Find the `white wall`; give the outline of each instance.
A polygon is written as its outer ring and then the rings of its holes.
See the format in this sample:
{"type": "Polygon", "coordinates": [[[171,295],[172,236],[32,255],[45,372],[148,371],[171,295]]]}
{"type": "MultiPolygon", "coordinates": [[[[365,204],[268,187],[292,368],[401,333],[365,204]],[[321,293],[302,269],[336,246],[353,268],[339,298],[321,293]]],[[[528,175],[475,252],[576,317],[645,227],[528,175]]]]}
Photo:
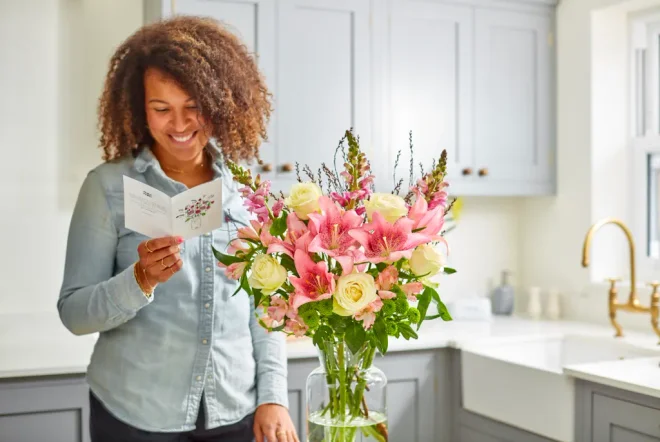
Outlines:
{"type": "MultiPolygon", "coordinates": [[[[6,105],[0,107],[0,141],[7,156],[0,166],[1,191],[5,214],[0,225],[5,236],[5,253],[0,266],[0,276],[3,282],[0,300],[0,313],[54,312],[60,287],[70,214],[83,176],[80,172],[87,170],[100,161],[96,132],[96,106],[108,60],[114,48],[142,22],[141,2],[134,0],[106,2],[95,0],[0,0],[0,58],[3,67],[0,71],[0,93],[6,105]]],[[[460,271],[443,282],[442,295],[449,299],[460,293],[485,293],[491,281],[498,280],[501,269],[518,270],[517,223],[517,200],[505,198],[466,198],[462,224],[449,238],[453,251],[449,262],[460,271]]]]}
{"type": "MultiPolygon", "coordinates": [[[[602,281],[607,275],[629,278],[627,245],[623,232],[614,226],[605,226],[595,237],[591,251],[591,266],[587,270],[581,266],[582,248],[585,235],[592,223],[604,217],[617,217],[630,225],[629,155],[626,149],[628,126],[628,12],[659,4],[658,0],[625,2],[613,0],[562,0],[557,14],[558,81],[558,192],[555,198],[531,198],[526,200],[521,209],[521,267],[523,291],[531,285],[560,288],[564,296],[563,308],[568,318],[607,324],[607,287],[602,281]]],[[[623,328],[651,331],[649,315],[619,313],[623,328]]],[[[649,302],[648,289],[641,289],[640,300],[645,304],[649,302]]],[[[622,286],[620,298],[624,300],[629,290],[622,286]]],[[[641,237],[636,237],[637,247],[642,248],[641,237]]]]}
{"type": "Polygon", "coordinates": [[[76,194],[82,178],[78,171],[87,169],[101,160],[95,129],[96,104],[108,58],[116,45],[138,27],[142,19],[142,2],[131,0],[107,2],[96,0],[0,0],[0,95],[4,102],[0,109],[0,144],[4,156],[0,166],[0,197],[3,205],[0,229],[4,237],[4,253],[0,263],[0,313],[56,312],[56,301],[60,286],[69,220],[76,194]]]}

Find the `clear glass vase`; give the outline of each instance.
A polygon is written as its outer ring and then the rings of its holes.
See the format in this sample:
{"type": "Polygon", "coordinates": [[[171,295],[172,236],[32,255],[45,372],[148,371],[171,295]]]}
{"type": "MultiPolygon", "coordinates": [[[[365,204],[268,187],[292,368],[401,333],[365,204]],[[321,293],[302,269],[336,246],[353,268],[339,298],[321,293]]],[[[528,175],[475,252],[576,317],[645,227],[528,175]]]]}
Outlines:
{"type": "Polygon", "coordinates": [[[354,353],[344,341],[333,342],[329,341],[323,344],[319,351],[320,366],[310,373],[306,382],[307,416],[307,442],[388,442],[388,434],[386,406],[386,394],[387,380],[385,374],[373,364],[376,348],[366,343],[354,353]]]}

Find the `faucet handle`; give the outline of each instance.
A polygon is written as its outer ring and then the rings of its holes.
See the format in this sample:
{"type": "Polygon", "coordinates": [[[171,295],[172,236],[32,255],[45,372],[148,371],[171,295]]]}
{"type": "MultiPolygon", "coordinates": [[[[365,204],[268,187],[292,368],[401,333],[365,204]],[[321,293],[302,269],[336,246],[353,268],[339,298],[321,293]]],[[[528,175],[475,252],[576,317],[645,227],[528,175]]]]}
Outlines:
{"type": "Polygon", "coordinates": [[[622,278],[620,277],[607,277],[609,278],[605,278],[605,282],[609,282],[610,284],[610,291],[614,291],[616,288],[616,283],[622,281],[622,278]]]}
{"type": "Polygon", "coordinates": [[[660,287],[660,281],[654,280],[647,283],[648,286],[652,287],[653,291],[653,293],[656,293],[658,290],[659,285],[660,287]]]}

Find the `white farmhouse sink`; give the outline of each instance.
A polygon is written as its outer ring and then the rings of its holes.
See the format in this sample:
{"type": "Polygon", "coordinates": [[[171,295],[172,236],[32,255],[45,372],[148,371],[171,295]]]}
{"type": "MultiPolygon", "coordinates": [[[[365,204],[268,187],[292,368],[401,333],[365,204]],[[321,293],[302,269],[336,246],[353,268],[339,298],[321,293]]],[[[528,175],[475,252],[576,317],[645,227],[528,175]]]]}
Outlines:
{"type": "Polygon", "coordinates": [[[554,440],[569,442],[574,441],[574,379],[562,373],[563,366],[585,363],[650,356],[657,356],[657,351],[639,348],[611,337],[599,337],[569,335],[550,337],[537,337],[526,340],[499,344],[488,343],[471,345],[461,350],[463,407],[468,410],[554,440]]]}

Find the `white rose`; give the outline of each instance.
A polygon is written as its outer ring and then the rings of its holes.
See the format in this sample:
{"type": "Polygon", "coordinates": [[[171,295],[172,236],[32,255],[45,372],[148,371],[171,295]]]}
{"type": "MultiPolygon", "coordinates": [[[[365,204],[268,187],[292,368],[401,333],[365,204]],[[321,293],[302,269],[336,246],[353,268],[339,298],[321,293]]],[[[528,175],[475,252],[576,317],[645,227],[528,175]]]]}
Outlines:
{"type": "Polygon", "coordinates": [[[262,290],[263,293],[269,295],[280,287],[287,280],[287,272],[285,268],[279,264],[277,260],[270,255],[264,254],[256,256],[251,269],[252,271],[248,281],[251,288],[262,290]]]}
{"type": "Polygon", "coordinates": [[[285,200],[285,204],[293,210],[300,219],[307,220],[309,213],[320,211],[319,199],[322,195],[322,191],[317,184],[309,182],[304,182],[302,183],[297,183],[293,185],[289,196],[285,200]]]}
{"type": "Polygon", "coordinates": [[[364,273],[352,273],[340,277],[337,282],[335,292],[333,295],[333,312],[342,316],[349,316],[358,312],[377,299],[377,291],[374,279],[370,274],[364,273]]]}
{"type": "Polygon", "coordinates": [[[427,244],[422,244],[415,248],[409,261],[410,268],[414,274],[420,276],[424,275],[429,276],[433,276],[445,266],[446,262],[444,255],[440,253],[433,247],[427,244]]]}
{"type": "Polygon", "coordinates": [[[397,195],[384,193],[374,193],[364,204],[368,218],[371,222],[373,212],[379,212],[388,223],[394,223],[401,217],[407,215],[408,211],[404,200],[397,195]]]}

